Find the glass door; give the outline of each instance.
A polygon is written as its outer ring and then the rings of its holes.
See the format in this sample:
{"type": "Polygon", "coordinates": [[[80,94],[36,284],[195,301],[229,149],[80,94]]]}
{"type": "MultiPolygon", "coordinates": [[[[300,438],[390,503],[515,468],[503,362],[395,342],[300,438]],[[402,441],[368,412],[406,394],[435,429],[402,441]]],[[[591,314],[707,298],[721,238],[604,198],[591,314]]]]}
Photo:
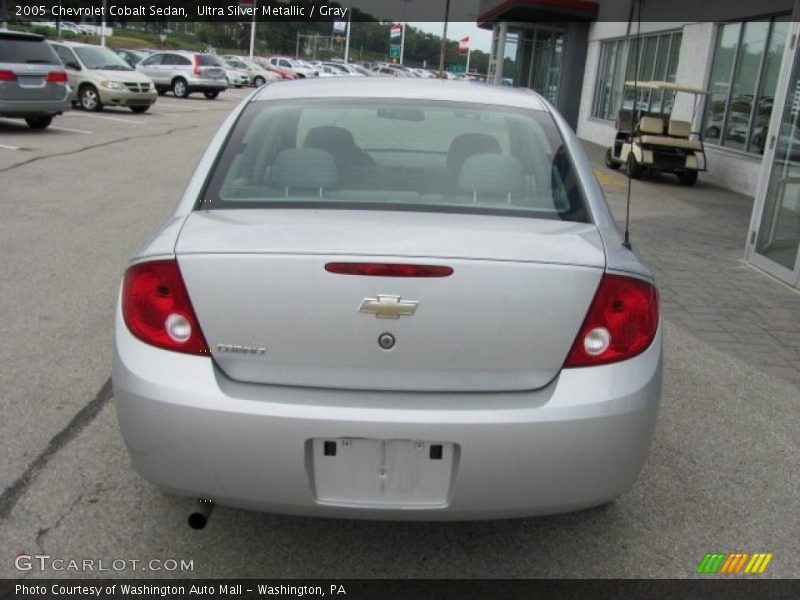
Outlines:
{"type": "Polygon", "coordinates": [[[785,93],[779,124],[774,122],[770,134],[769,151],[765,154],[769,171],[767,181],[760,186],[758,198],[762,198],[760,214],[756,216],[758,227],[753,243],[749,247],[748,255],[752,263],[792,285],[800,287],[800,60],[795,36],[795,46],[790,49],[792,65],[786,87],[781,86],[785,93]]]}

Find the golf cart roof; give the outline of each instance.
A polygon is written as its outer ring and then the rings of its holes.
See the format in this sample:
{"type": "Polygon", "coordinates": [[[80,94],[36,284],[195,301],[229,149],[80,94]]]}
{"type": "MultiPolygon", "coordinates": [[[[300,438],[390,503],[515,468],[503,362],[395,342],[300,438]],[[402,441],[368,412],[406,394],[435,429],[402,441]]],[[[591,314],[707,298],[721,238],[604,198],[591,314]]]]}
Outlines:
{"type": "Polygon", "coordinates": [[[700,94],[707,95],[710,93],[707,89],[675,83],[663,81],[626,81],[624,85],[641,89],[664,90],[671,90],[677,92],[685,92],[695,94],[700,94]]]}

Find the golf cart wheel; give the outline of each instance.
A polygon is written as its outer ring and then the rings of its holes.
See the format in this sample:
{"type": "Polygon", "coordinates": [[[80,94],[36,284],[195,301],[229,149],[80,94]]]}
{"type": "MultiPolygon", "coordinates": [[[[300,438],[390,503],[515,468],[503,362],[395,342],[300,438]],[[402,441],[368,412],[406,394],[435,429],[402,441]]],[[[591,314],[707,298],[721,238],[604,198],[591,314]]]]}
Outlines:
{"type": "Polygon", "coordinates": [[[628,158],[627,169],[627,173],[629,178],[636,179],[641,179],[644,170],[642,166],[637,162],[633,154],[630,154],[628,158]]]}
{"type": "Polygon", "coordinates": [[[81,108],[87,111],[98,111],[102,110],[102,105],[98,91],[93,85],[85,85],[79,90],[78,101],[81,108]]]}
{"type": "Polygon", "coordinates": [[[677,177],[679,181],[682,185],[689,186],[693,186],[696,184],[698,177],[698,171],[685,171],[677,173],[677,177]]]}
{"type": "Polygon", "coordinates": [[[219,96],[219,92],[215,90],[209,90],[204,92],[204,96],[208,99],[215,99],[219,96]]]}
{"type": "Polygon", "coordinates": [[[606,167],[616,171],[620,168],[621,164],[613,160],[612,148],[608,148],[605,155],[605,163],[606,167]]]}
{"type": "Polygon", "coordinates": [[[181,98],[185,98],[189,96],[189,91],[187,83],[184,79],[180,78],[176,78],[172,84],[172,88],[173,94],[177,97],[181,98]]]}

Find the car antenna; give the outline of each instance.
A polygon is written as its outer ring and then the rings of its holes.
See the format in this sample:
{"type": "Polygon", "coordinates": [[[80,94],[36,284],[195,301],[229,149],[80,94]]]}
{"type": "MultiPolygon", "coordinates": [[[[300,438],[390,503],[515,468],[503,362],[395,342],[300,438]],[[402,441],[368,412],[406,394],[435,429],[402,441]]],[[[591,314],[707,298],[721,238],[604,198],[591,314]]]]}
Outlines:
{"type": "MultiPolygon", "coordinates": [[[[641,51],[641,12],[643,0],[631,0],[628,23],[628,35],[630,35],[633,21],[635,7],[638,3],[638,11],[636,11],[637,20],[636,43],[636,57],[635,61],[633,83],[634,81],[633,108],[630,119],[631,151],[633,147],[633,143],[634,125],[640,120],[635,118],[638,107],[638,79],[641,51]]],[[[632,247],[630,241],[630,214],[631,198],[632,178],[628,172],[625,222],[623,246],[630,251],[632,247]]]]}

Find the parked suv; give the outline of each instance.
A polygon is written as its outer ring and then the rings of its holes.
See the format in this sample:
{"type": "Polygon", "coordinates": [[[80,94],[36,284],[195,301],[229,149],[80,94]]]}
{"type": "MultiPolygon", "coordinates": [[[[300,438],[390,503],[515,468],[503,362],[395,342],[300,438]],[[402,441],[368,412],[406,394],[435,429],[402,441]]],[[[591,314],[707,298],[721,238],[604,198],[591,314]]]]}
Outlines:
{"type": "Polygon", "coordinates": [[[144,113],[156,101],[157,95],[152,81],[136,71],[114,52],[105,47],[87,44],[70,42],[52,42],[51,45],[63,62],[67,72],[72,90],[71,99],[86,111],[100,111],[105,106],[116,106],[127,107],[136,113],[144,113]]]}
{"type": "Polygon", "coordinates": [[[53,117],[70,109],[68,78],[58,57],[46,42],[43,36],[11,31],[0,31],[0,117],[23,118],[32,129],[43,129],[49,126],[53,117]]]}
{"type": "Polygon", "coordinates": [[[167,51],[155,53],[138,64],[135,69],[153,80],[159,93],[164,93],[170,90],[178,97],[184,98],[194,92],[201,92],[209,99],[214,99],[223,91],[228,88],[225,67],[221,60],[212,54],[207,54],[182,51],[167,51]]]}

